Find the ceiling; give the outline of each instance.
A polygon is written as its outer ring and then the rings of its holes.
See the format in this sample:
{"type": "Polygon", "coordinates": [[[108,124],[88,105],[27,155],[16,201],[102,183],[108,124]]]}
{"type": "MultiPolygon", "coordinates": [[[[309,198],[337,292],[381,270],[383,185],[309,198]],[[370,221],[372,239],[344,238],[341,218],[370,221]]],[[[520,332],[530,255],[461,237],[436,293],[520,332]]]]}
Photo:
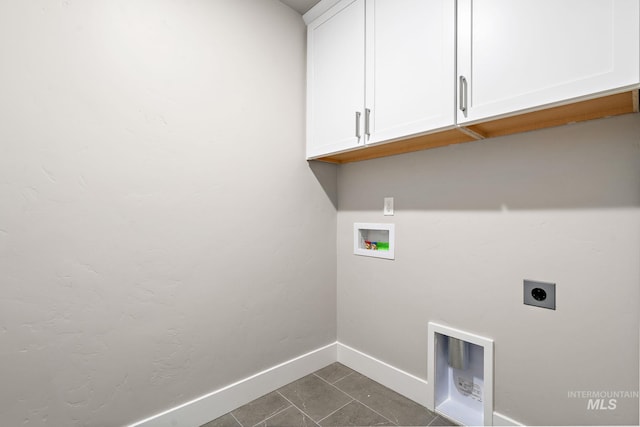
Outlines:
{"type": "Polygon", "coordinates": [[[279,0],[283,3],[287,5],[301,14],[305,13],[319,2],[321,0],[279,0]]]}

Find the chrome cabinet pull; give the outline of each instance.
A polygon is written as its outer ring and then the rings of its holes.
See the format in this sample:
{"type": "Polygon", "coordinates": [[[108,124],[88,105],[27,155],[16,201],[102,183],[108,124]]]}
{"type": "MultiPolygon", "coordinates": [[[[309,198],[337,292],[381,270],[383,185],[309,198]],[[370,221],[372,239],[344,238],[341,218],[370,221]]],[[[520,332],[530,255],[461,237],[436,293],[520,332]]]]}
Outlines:
{"type": "Polygon", "coordinates": [[[365,135],[368,137],[370,137],[370,116],[371,110],[367,108],[365,110],[365,135]]]}
{"type": "Polygon", "coordinates": [[[466,118],[467,115],[467,82],[465,77],[461,75],[459,78],[459,108],[464,114],[466,118]]]}
{"type": "Polygon", "coordinates": [[[355,136],[359,139],[361,138],[360,125],[360,121],[361,113],[362,112],[356,111],[356,132],[355,136]]]}

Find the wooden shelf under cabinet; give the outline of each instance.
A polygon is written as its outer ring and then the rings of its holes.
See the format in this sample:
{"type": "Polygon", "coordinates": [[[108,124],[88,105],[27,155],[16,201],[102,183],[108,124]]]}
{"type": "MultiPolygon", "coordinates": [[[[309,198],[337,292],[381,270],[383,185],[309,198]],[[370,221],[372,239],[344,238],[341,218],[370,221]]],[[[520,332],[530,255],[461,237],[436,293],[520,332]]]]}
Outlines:
{"type": "Polygon", "coordinates": [[[470,142],[487,138],[512,134],[612,116],[638,112],[638,89],[626,92],[525,113],[455,128],[442,131],[371,146],[367,146],[354,150],[315,159],[321,161],[340,164],[372,159],[461,143],[470,142]]]}

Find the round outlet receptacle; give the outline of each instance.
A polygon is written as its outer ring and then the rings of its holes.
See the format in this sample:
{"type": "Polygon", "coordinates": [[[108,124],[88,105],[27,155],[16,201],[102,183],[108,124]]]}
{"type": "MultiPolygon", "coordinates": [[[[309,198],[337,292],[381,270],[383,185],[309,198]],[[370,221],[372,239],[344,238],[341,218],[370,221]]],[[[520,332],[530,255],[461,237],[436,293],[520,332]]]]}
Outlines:
{"type": "Polygon", "coordinates": [[[538,301],[542,301],[546,299],[547,295],[546,291],[540,288],[536,288],[532,289],[531,294],[534,299],[538,301]]]}

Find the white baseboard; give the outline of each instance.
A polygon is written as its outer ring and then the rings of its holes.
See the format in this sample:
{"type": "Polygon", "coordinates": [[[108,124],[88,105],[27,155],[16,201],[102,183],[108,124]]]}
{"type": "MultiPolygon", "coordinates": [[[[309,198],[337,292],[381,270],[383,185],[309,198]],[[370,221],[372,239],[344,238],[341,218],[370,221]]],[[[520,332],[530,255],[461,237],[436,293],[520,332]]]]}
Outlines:
{"type": "Polygon", "coordinates": [[[337,358],[339,362],[347,366],[414,401],[426,407],[427,405],[428,383],[426,381],[392,366],[348,346],[337,342],[337,358]]]}
{"type": "MultiPolygon", "coordinates": [[[[274,390],[337,361],[357,371],[408,398],[427,407],[428,383],[424,380],[341,343],[335,342],[295,358],[166,411],[130,425],[129,427],[198,427],[274,390]]],[[[494,411],[493,420],[495,426],[522,426],[522,424],[494,411]]]]}
{"type": "Polygon", "coordinates": [[[268,369],[237,382],[217,390],[151,417],[130,425],[129,427],[197,427],[221,416],[257,398],[333,363],[337,360],[337,343],[332,343],[268,369]]]}
{"type": "Polygon", "coordinates": [[[511,426],[524,426],[524,424],[522,424],[504,415],[494,412],[493,415],[493,425],[496,426],[500,426],[504,427],[511,426]]]}
{"type": "MultiPolygon", "coordinates": [[[[337,342],[337,358],[339,362],[357,371],[404,396],[426,407],[428,399],[428,382],[424,380],[390,365],[344,344],[337,342]]],[[[498,413],[493,411],[493,426],[522,426],[524,425],[504,415],[498,413]]]]}

